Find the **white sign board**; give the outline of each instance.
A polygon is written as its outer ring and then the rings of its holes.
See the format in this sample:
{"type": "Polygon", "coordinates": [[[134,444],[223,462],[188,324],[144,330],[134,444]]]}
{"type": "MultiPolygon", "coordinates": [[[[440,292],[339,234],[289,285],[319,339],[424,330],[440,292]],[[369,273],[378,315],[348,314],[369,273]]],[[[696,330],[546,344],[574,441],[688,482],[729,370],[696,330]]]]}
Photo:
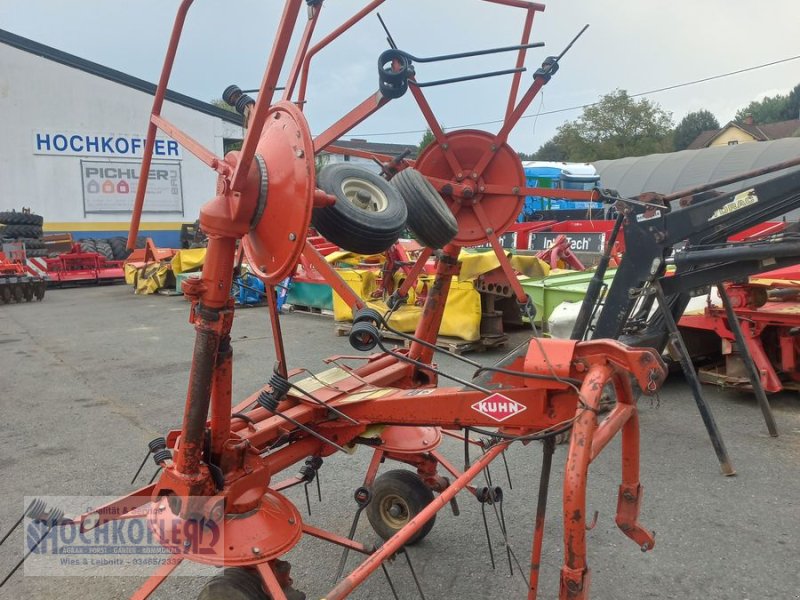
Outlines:
{"type": "MultiPolygon", "coordinates": [[[[139,184],[141,164],[137,162],[99,161],[80,160],[84,205],[84,213],[131,213],[139,184]]],[[[176,213],[183,213],[182,185],[180,162],[151,163],[143,212],[176,213]]]]}
{"type": "MultiPolygon", "coordinates": [[[[48,131],[33,131],[33,153],[40,155],[79,156],[92,156],[118,158],[133,158],[142,156],[146,140],[144,135],[128,134],[104,134],[80,132],[48,131]]],[[[158,159],[181,159],[181,149],[176,140],[158,138],[154,141],[153,158],[158,159]]]]}

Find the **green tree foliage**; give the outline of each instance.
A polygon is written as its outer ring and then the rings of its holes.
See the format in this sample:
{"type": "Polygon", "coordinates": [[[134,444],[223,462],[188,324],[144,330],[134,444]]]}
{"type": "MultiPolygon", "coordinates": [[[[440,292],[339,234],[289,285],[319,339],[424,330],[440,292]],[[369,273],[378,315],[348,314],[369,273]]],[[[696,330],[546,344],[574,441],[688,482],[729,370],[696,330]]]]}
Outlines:
{"type": "Polygon", "coordinates": [[[435,137],[429,127],[425,132],[418,146],[418,152],[420,153],[429,145],[434,141],[435,141],[435,137]]]}
{"type": "Polygon", "coordinates": [[[682,150],[688,147],[701,132],[709,130],[718,130],[720,125],[715,116],[708,110],[703,109],[698,111],[688,113],[679,123],[675,129],[673,138],[674,150],[682,150]]]}
{"type": "Polygon", "coordinates": [[[228,103],[221,99],[212,99],[209,103],[226,111],[236,113],[236,109],[228,104],[228,103]]]}
{"type": "Polygon", "coordinates": [[[600,159],[614,159],[629,156],[637,156],[672,150],[672,115],[657,104],[646,99],[635,100],[624,90],[617,90],[604,96],[594,105],[585,107],[582,114],[577,120],[563,124],[554,137],[537,151],[536,158],[542,160],[564,160],[578,162],[588,162],[600,159]]]}
{"type": "Polygon", "coordinates": [[[800,118],[800,83],[787,94],[779,94],[756,101],[751,102],[736,113],[735,120],[741,122],[745,121],[748,115],[752,115],[754,124],[771,123],[800,118]]]}

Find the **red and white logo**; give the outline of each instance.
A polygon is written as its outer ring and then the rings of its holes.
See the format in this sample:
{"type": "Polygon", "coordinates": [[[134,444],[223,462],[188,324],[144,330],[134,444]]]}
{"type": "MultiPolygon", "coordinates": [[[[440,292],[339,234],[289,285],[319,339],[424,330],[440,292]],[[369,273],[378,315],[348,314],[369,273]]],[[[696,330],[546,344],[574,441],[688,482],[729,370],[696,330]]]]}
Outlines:
{"type": "Polygon", "coordinates": [[[499,393],[495,393],[472,405],[472,409],[498,422],[501,422],[511,417],[524,411],[527,407],[499,393]]]}

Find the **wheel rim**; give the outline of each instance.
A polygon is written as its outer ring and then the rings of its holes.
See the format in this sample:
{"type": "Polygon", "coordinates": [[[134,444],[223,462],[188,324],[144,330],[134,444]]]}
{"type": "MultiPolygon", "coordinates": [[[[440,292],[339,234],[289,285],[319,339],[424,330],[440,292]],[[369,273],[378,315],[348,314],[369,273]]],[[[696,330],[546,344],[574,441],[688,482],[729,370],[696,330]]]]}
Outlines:
{"type": "Polygon", "coordinates": [[[370,212],[383,212],[388,206],[388,200],[386,196],[380,188],[370,182],[363,179],[355,178],[347,178],[342,181],[341,188],[342,192],[349,202],[358,208],[370,212]]]}
{"type": "Polygon", "coordinates": [[[390,494],[381,499],[379,508],[381,519],[389,526],[394,529],[400,529],[409,522],[411,516],[408,504],[405,499],[400,496],[395,494],[390,494]]]}

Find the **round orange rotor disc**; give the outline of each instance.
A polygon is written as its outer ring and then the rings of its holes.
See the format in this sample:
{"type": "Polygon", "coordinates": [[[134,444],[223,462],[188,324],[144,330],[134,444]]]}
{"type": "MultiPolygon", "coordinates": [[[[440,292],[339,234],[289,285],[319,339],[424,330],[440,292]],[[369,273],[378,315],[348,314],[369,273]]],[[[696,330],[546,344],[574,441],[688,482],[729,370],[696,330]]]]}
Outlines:
{"type": "Polygon", "coordinates": [[[469,199],[457,197],[436,186],[449,206],[456,214],[459,230],[452,242],[459,245],[474,245],[488,241],[486,229],[491,228],[494,234],[499,236],[515,222],[524,205],[524,196],[510,193],[513,187],[526,188],[526,179],[520,158],[508,144],[503,144],[494,151],[494,155],[482,173],[473,178],[473,169],[496,142],[494,135],[480,130],[461,130],[446,133],[446,151],[436,140],[427,147],[416,161],[415,168],[428,177],[452,181],[454,185],[468,184],[474,187],[475,195],[469,199]],[[500,186],[509,190],[508,194],[494,194],[482,193],[480,189],[487,186],[500,186]],[[481,205],[486,216],[486,225],[481,224],[475,211],[476,204],[481,205]],[[461,169],[458,173],[454,171],[445,153],[452,153],[461,169]],[[453,210],[460,204],[458,211],[453,210]]]}
{"type": "Polygon", "coordinates": [[[253,272],[268,284],[276,284],[291,274],[305,245],[306,233],[310,222],[316,181],[313,143],[307,122],[303,114],[293,103],[280,102],[270,107],[266,123],[256,150],[256,162],[259,168],[266,171],[266,178],[262,172],[262,186],[265,198],[259,209],[261,215],[251,230],[243,239],[244,251],[253,272]]]}

